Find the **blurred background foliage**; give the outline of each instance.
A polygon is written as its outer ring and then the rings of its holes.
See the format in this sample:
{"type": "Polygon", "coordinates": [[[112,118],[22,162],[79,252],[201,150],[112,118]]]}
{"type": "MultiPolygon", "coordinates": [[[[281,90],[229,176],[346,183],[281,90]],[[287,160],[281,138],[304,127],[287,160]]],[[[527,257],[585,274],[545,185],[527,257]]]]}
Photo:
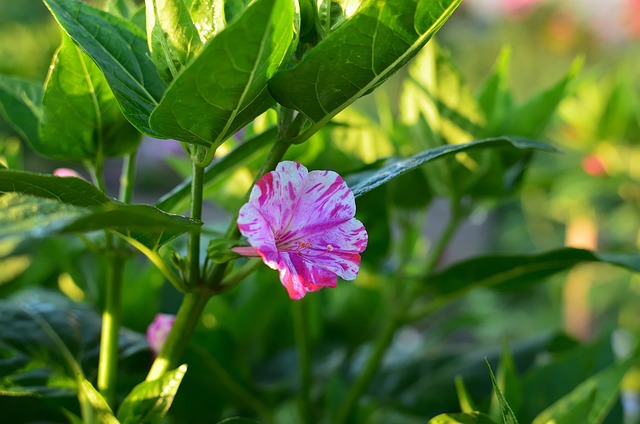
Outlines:
{"type": "MultiPolygon", "coordinates": [[[[490,151],[428,166],[358,199],[359,218],[367,224],[370,240],[358,281],[307,297],[314,350],[314,401],[335,408],[348,388],[348,381],[358,373],[389,307],[388,287],[422,266],[421,260],[449,220],[451,197],[468,199],[471,212],[440,259],[441,266],[485,252],[530,253],[566,245],[606,251],[638,251],[640,244],[640,2],[466,0],[429,48],[380,90],[356,103],[306,144],[292,148],[288,156],[314,169],[360,170],[392,155],[407,156],[429,147],[507,133],[549,140],[564,153],[514,157],[490,151]],[[481,102],[484,83],[501,74],[506,115],[481,102]],[[494,184],[492,170],[514,169],[511,184],[494,184]],[[550,103],[548,121],[538,115],[546,101],[550,103]],[[539,98],[555,88],[559,90],[555,101],[539,98]],[[516,166],[527,159],[527,174],[516,166]],[[418,86],[432,89],[426,98],[418,86]],[[480,174],[469,163],[481,164],[480,174]],[[413,250],[401,259],[408,245],[413,250]],[[441,104],[432,100],[442,93],[441,104]]],[[[546,351],[548,363],[524,374],[521,383],[533,392],[548,392],[543,379],[554,369],[565,387],[575,387],[582,379],[569,375],[579,357],[583,359],[580,377],[588,376],[610,364],[617,353],[609,341],[613,333],[621,351],[629,335],[640,336],[640,278],[608,266],[581,265],[549,279],[548,284],[509,293],[478,289],[435,313],[400,330],[369,393],[367,405],[358,412],[370,423],[407,423],[442,412],[459,410],[454,378],[461,375],[472,397],[489,403],[491,386],[482,360],[486,355],[495,365],[507,340],[520,372],[536,363],[535,352],[546,351]]],[[[290,306],[270,271],[263,268],[236,290],[211,300],[186,360],[191,366],[171,412],[176,422],[210,422],[210,417],[261,414],[276,404],[276,422],[295,422],[296,369],[290,306]]],[[[40,242],[34,254],[13,255],[0,274],[0,295],[6,299],[33,285],[61,292],[73,299],[101,306],[104,265],[78,243],[65,240],[40,242]]],[[[0,73],[44,80],[53,53],[60,41],[59,31],[40,0],[0,0],[0,73]]],[[[123,325],[141,334],[157,312],[175,312],[180,298],[152,266],[142,260],[129,262],[123,309],[123,325]]],[[[151,201],[175,185],[188,173],[187,162],[176,142],[144,139],[139,158],[137,200],[151,201]]],[[[223,231],[230,215],[240,205],[261,160],[258,154],[251,163],[208,187],[207,232],[223,231]]],[[[6,124],[0,123],[0,161],[13,168],[44,172],[72,164],[34,157],[6,124]]],[[[126,352],[132,366],[123,368],[122,390],[144,377],[150,353],[129,340],[134,347],[126,352]]],[[[275,117],[267,113],[220,150],[220,155],[268,127],[275,117]]],[[[522,416],[532,418],[555,397],[549,392],[548,399],[522,406],[522,416]]],[[[628,397],[640,389],[640,380],[631,372],[625,381],[628,397]]],[[[50,408],[68,407],[69,395],[62,390],[50,408]]],[[[621,422],[619,406],[609,422],[621,422]]]]}

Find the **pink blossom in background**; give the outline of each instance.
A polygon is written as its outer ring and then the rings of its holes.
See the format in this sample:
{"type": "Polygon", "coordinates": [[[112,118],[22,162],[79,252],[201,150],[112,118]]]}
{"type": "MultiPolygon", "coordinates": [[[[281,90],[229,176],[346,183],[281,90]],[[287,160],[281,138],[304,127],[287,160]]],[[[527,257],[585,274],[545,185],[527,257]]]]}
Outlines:
{"type": "Polygon", "coordinates": [[[280,279],[292,299],[300,299],[308,292],[316,291],[324,287],[335,287],[338,276],[346,280],[356,279],[360,264],[360,254],[367,246],[368,236],[363,224],[355,218],[355,197],[341,177],[333,171],[309,171],[301,164],[290,160],[279,163],[275,170],[264,175],[252,189],[249,201],[240,209],[238,223],[239,230],[253,248],[235,248],[235,252],[249,256],[260,256],[267,266],[279,271],[280,279]]]}
{"type": "Polygon", "coordinates": [[[147,339],[151,349],[156,356],[159,353],[167,337],[167,336],[173,325],[175,320],[175,316],[170,314],[163,314],[161,313],[156,315],[152,323],[148,327],[146,333],[147,339]]]}
{"type": "Polygon", "coordinates": [[[66,168],[58,168],[53,171],[53,175],[55,176],[62,177],[70,177],[83,178],[79,173],[72,169],[66,168]]]}

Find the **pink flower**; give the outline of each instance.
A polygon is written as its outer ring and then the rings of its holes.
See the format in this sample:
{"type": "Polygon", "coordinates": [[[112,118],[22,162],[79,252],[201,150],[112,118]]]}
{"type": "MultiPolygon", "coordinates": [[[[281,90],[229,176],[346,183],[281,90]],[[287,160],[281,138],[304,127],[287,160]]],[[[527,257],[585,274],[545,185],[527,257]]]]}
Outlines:
{"type": "Polygon", "coordinates": [[[153,351],[156,356],[160,351],[167,337],[167,336],[173,325],[175,320],[175,316],[170,314],[163,314],[161,313],[156,315],[152,323],[148,327],[146,333],[147,339],[152,351],[153,351]]]}
{"type": "Polygon", "coordinates": [[[309,171],[298,162],[286,161],[278,164],[275,171],[265,174],[252,189],[249,202],[240,209],[238,223],[240,231],[253,248],[235,248],[236,253],[252,256],[260,256],[266,265],[279,271],[280,279],[292,299],[300,299],[308,292],[316,291],[324,287],[335,287],[339,276],[346,280],[356,279],[360,263],[360,254],[367,246],[368,236],[363,224],[355,218],[355,202],[354,195],[340,176],[332,171],[309,171]]]}

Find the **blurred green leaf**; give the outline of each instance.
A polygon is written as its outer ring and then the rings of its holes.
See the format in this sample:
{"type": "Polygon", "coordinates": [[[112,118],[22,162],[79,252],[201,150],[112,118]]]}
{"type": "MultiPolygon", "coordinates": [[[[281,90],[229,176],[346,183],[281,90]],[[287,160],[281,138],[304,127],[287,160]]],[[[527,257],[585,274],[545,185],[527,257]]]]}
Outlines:
{"type": "Polygon", "coordinates": [[[427,424],[497,424],[491,417],[480,412],[467,412],[465,413],[456,413],[442,414],[435,417],[429,420],[427,424]]]}
{"type": "Polygon", "coordinates": [[[524,399],[521,416],[524,422],[531,422],[545,409],[572,391],[595,374],[607,369],[616,360],[611,341],[611,333],[604,333],[597,341],[587,344],[579,344],[572,347],[555,352],[549,352],[546,362],[532,367],[523,375],[522,382],[524,399]]]}
{"type": "Polygon", "coordinates": [[[538,92],[515,110],[510,111],[506,118],[502,127],[502,133],[522,136],[536,138],[542,135],[555,114],[560,103],[566,96],[568,90],[571,84],[575,79],[582,67],[583,59],[580,58],[575,60],[565,76],[552,86],[544,90],[538,92]]]}
{"type": "Polygon", "coordinates": [[[139,132],[125,120],[111,91],[102,74],[92,60],[77,47],[67,35],[62,37],[62,44],[54,56],[46,82],[42,102],[42,115],[40,123],[40,140],[33,148],[42,155],[59,159],[83,161],[105,156],[118,156],[134,150],[140,140],[139,132]]]}
{"type": "Polygon", "coordinates": [[[164,374],[156,380],[142,382],[135,387],[123,401],[118,411],[118,419],[124,424],[160,423],[163,419],[171,405],[182,380],[187,370],[187,365],[181,365],[181,366],[164,374]]]}
{"type": "Polygon", "coordinates": [[[450,16],[459,4],[461,0],[449,0],[434,2],[427,0],[390,2],[368,1],[351,17],[327,36],[302,59],[301,63],[291,69],[277,73],[269,84],[269,89],[278,102],[289,108],[299,110],[316,123],[307,134],[315,132],[339,112],[359,98],[375,89],[403,66],[421,49],[450,16]]]}
{"type": "Polygon", "coordinates": [[[518,421],[514,413],[509,404],[505,398],[497,382],[494,374],[488,361],[485,362],[489,370],[490,377],[494,392],[498,400],[499,408],[500,415],[504,424],[517,424],[518,421]]]}
{"type": "Polygon", "coordinates": [[[258,421],[251,419],[239,417],[231,417],[218,422],[217,424],[259,424],[259,421],[258,421]]]}
{"type": "Polygon", "coordinates": [[[39,132],[40,120],[42,112],[42,96],[43,90],[40,82],[4,75],[0,75],[0,114],[16,131],[27,143],[33,147],[39,144],[39,132]]]}
{"type": "Polygon", "coordinates": [[[77,178],[66,178],[15,171],[0,170],[0,223],[0,237],[12,240],[24,240],[30,238],[41,238],[59,234],[92,231],[102,229],[112,229],[133,237],[152,247],[165,243],[180,234],[197,228],[200,224],[188,218],[169,214],[148,205],[129,205],[110,200],[88,182],[77,178]]]}
{"type": "Polygon", "coordinates": [[[75,0],[43,0],[62,28],[96,63],[103,73],[126,118],[140,131],[152,136],[161,137],[149,127],[149,116],[167,88],[151,60],[144,32],[133,23],[75,0]]]}
{"type": "Polygon", "coordinates": [[[512,106],[512,101],[509,83],[509,63],[511,56],[511,49],[507,48],[503,48],[499,55],[493,70],[476,95],[478,103],[485,116],[486,124],[485,134],[488,136],[494,134],[499,131],[506,115],[512,106]]]}
{"type": "Polygon", "coordinates": [[[134,0],[108,0],[106,5],[105,10],[110,13],[121,17],[125,19],[129,19],[135,14],[138,9],[138,7],[134,0]]]}
{"type": "Polygon", "coordinates": [[[199,35],[189,13],[187,6],[183,0],[145,0],[146,12],[147,38],[149,44],[152,60],[164,80],[170,82],[176,77],[178,73],[198,52],[202,45],[199,35]]]}
{"type": "Polygon", "coordinates": [[[634,272],[640,272],[640,255],[636,254],[610,253],[603,253],[580,249],[570,248],[563,248],[543,253],[527,255],[491,255],[478,257],[454,264],[447,268],[426,277],[425,282],[427,290],[431,291],[440,296],[450,297],[459,295],[476,287],[491,287],[502,290],[517,291],[540,282],[556,273],[567,270],[579,263],[586,262],[596,262],[618,266],[634,272]]]}
{"type": "Polygon", "coordinates": [[[463,379],[461,376],[456,376],[455,381],[456,393],[457,393],[461,411],[466,413],[470,413],[478,409],[477,408],[467,389],[463,379]]]}
{"type": "Polygon", "coordinates": [[[583,382],[569,393],[544,410],[533,420],[533,424],[540,424],[552,422],[559,424],[571,424],[577,422],[596,424],[602,423],[611,409],[618,396],[621,380],[637,359],[636,357],[631,357],[597,374],[583,382]],[[576,416],[586,416],[586,420],[575,421],[576,416]]]}
{"type": "Polygon", "coordinates": [[[166,138],[173,138],[186,142],[199,144],[215,149],[225,140],[256,117],[271,107],[274,102],[267,89],[267,82],[287,57],[294,35],[294,9],[291,0],[258,0],[250,5],[240,17],[209,41],[198,56],[187,66],[173,82],[151,117],[151,127],[166,138]]]}
{"type": "Polygon", "coordinates": [[[553,147],[547,144],[537,141],[514,137],[498,137],[487,139],[474,141],[466,144],[454,145],[445,145],[421,152],[408,158],[399,159],[379,169],[372,171],[366,171],[359,175],[353,175],[348,178],[347,182],[356,197],[357,197],[417,167],[435,159],[461,152],[481,148],[502,148],[533,149],[548,151],[556,151],[553,147]]]}

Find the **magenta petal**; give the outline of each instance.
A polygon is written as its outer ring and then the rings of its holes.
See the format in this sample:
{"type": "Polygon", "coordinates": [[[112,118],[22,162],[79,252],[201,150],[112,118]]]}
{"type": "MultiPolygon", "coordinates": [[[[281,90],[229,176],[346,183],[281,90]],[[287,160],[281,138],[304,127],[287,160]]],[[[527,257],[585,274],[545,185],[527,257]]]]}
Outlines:
{"type": "Polygon", "coordinates": [[[290,297],[295,300],[302,298],[307,292],[311,292],[319,290],[324,287],[335,287],[337,283],[337,279],[336,275],[316,266],[312,263],[304,260],[296,255],[285,253],[281,255],[280,272],[280,280],[287,290],[290,297]]]}

